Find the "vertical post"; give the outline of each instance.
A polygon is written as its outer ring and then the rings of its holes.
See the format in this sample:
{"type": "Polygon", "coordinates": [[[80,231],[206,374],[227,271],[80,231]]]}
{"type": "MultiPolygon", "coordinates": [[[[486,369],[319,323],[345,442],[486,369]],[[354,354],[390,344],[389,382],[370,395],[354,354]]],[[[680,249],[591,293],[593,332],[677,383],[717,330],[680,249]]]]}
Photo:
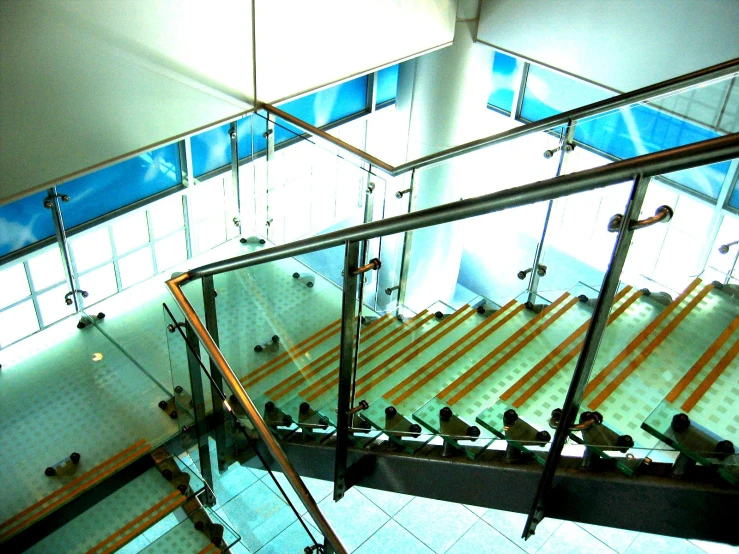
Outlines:
{"type": "Polygon", "coordinates": [[[588,329],[583,344],[565,400],[559,424],[555,432],[534,500],[522,536],[527,538],[534,534],[537,524],[544,518],[546,502],[569,430],[574,423],[581,405],[585,388],[597,355],[599,345],[602,338],[627,256],[633,233],[629,227],[632,220],[638,219],[649,180],[649,177],[637,176],[634,181],[629,201],[626,208],[609,266],[604,278],[600,294],[588,329]]]}
{"type": "MultiPolygon", "coordinates": [[[[59,196],[55,187],[51,187],[48,191],[48,196],[44,201],[44,206],[51,211],[58,245],[63,262],[63,267],[68,285],[71,292],[80,288],[75,279],[75,274],[72,267],[71,257],[59,201],[59,196]]],[[[73,302],[75,313],[81,310],[78,295],[75,293],[70,296],[73,302]]]]}
{"type": "MultiPolygon", "coordinates": [[[[400,315],[400,308],[405,302],[410,261],[411,250],[413,231],[407,231],[404,235],[398,285],[398,303],[396,315],[400,315]]],[[[417,196],[419,173],[417,169],[412,170],[408,195],[409,197],[408,213],[414,212],[417,196]]]]}
{"type": "MultiPolygon", "coordinates": [[[[538,287],[540,276],[538,272],[544,244],[552,211],[554,200],[549,200],[541,237],[536,249],[532,267],[528,289],[529,290],[527,302],[531,306],[537,304],[538,287]]],[[[571,119],[567,124],[566,129],[560,144],[560,154],[555,177],[560,176],[564,166],[565,159],[568,153],[567,147],[572,143],[574,136],[575,124],[571,119]]]]}
{"type": "MultiPolygon", "coordinates": [[[[223,383],[221,375],[211,357],[210,362],[210,370],[213,381],[211,387],[211,394],[213,409],[214,438],[216,443],[216,449],[219,471],[225,471],[227,467],[227,449],[225,429],[225,418],[223,402],[215,387],[223,391],[223,383]]],[[[218,325],[216,301],[216,292],[214,288],[213,276],[207,276],[202,278],[203,299],[205,312],[206,328],[217,345],[219,345],[218,325]]]]}
{"type": "Polygon", "coordinates": [[[231,170],[232,184],[238,217],[238,222],[235,223],[239,230],[239,234],[241,234],[242,230],[241,204],[240,197],[239,174],[239,162],[238,139],[237,122],[235,121],[230,124],[229,130],[231,154],[231,170]]]}
{"type": "MultiPolygon", "coordinates": [[[[205,493],[206,503],[210,506],[215,505],[216,500],[213,494],[213,482],[212,471],[208,440],[207,425],[205,418],[205,404],[200,365],[197,358],[189,348],[185,345],[187,356],[193,406],[194,425],[197,439],[201,473],[208,486],[205,493]]],[[[193,347],[199,347],[199,340],[190,323],[186,321],[186,339],[193,347]]]]}
{"type": "Polygon", "coordinates": [[[363,276],[352,275],[358,267],[360,243],[346,240],[345,244],[344,276],[343,289],[339,376],[338,406],[337,417],[337,440],[335,464],[334,493],[334,501],[340,500],[346,491],[347,452],[348,452],[350,407],[351,401],[355,343],[354,338],[354,320],[356,311],[357,289],[357,280],[363,276]]]}

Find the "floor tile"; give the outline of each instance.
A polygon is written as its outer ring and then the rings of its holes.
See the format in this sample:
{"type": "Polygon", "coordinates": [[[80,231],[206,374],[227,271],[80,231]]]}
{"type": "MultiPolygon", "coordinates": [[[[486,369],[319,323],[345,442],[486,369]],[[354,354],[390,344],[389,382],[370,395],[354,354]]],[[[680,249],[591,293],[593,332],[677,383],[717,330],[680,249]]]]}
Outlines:
{"type": "MultiPolygon", "coordinates": [[[[301,477],[304,482],[317,504],[333,493],[333,483],[331,482],[307,477],[301,477]]],[[[301,515],[305,514],[307,511],[303,504],[284,475],[278,472],[273,472],[281,486],[285,491],[293,504],[301,515]]],[[[282,494],[277,487],[271,477],[267,476],[261,481],[282,499],[282,494]]]]}
{"type": "Polygon", "coordinates": [[[396,493],[364,487],[355,487],[360,493],[389,515],[393,516],[412,500],[414,497],[406,494],[396,493]]]}
{"type": "Polygon", "coordinates": [[[467,554],[473,552],[481,554],[524,554],[524,551],[499,532],[482,520],[478,520],[451,548],[446,551],[446,554],[467,554]]]}
{"type": "Polygon", "coordinates": [[[533,553],[538,550],[562,523],[562,521],[550,518],[546,518],[538,524],[535,535],[524,541],[521,537],[527,518],[525,514],[488,509],[483,516],[484,520],[520,547],[528,552],[533,553]]]}
{"type": "MultiPolygon", "coordinates": [[[[302,553],[305,547],[312,545],[312,542],[301,524],[296,521],[257,552],[260,554],[285,554],[302,553]]],[[[308,524],[313,537],[321,544],[323,543],[323,536],[310,524],[308,524]]],[[[233,551],[232,554],[237,554],[233,551]]]]}
{"type": "Polygon", "coordinates": [[[257,481],[247,489],[224,505],[221,509],[217,510],[218,515],[226,518],[242,538],[243,542],[249,550],[256,551],[261,548],[289,526],[295,520],[295,516],[285,502],[281,500],[278,496],[261,481],[257,481]]]}
{"type": "Polygon", "coordinates": [[[626,554],[650,554],[659,553],[682,554],[704,554],[704,551],[684,539],[663,536],[644,533],[640,533],[635,539],[630,547],[626,550],[626,554]]]}
{"type": "Polygon", "coordinates": [[[425,545],[414,536],[393,520],[389,520],[386,524],[361,545],[355,552],[357,554],[374,554],[379,552],[417,554],[433,554],[433,551],[425,545]]]}
{"type": "Polygon", "coordinates": [[[589,554],[593,553],[606,554],[614,554],[614,551],[608,547],[602,542],[575,524],[569,521],[564,521],[537,552],[537,554],[559,554],[563,553],[574,554],[589,554]]]}
{"type": "Polygon", "coordinates": [[[689,542],[698,547],[708,554],[739,554],[739,547],[737,547],[725,544],[693,539],[689,539],[689,542]]]}
{"type": "Polygon", "coordinates": [[[222,506],[253,484],[259,480],[252,471],[237,464],[233,464],[224,472],[219,474],[214,468],[213,477],[214,492],[219,504],[222,506]]]}
{"type": "Polygon", "coordinates": [[[633,542],[639,533],[635,531],[621,529],[580,523],[575,523],[580,527],[593,536],[617,552],[623,554],[633,542]]]}
{"type": "Polygon", "coordinates": [[[351,551],[358,547],[389,520],[389,516],[370,502],[356,490],[350,489],[339,502],[334,502],[331,496],[325,499],[318,505],[346,547],[351,551]]]}
{"type": "Polygon", "coordinates": [[[411,532],[433,550],[438,553],[443,553],[450,547],[479,520],[472,512],[461,505],[447,502],[416,497],[395,515],[394,519],[407,530],[411,532]]]}

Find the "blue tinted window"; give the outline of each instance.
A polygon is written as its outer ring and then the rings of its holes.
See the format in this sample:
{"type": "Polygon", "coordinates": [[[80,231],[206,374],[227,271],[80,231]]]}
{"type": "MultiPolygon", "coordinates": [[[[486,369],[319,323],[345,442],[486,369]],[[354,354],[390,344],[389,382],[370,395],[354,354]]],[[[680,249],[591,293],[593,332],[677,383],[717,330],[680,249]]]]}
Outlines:
{"type": "Polygon", "coordinates": [[[45,192],[29,196],[8,204],[0,206],[0,257],[47,238],[53,236],[55,232],[51,211],[43,207],[44,200],[49,195],[45,192]]]}
{"type": "Polygon", "coordinates": [[[734,189],[731,194],[729,200],[728,205],[734,208],[739,209],[739,184],[734,187],[734,189]]]}
{"type": "Polygon", "coordinates": [[[238,148],[240,160],[266,150],[266,140],[265,133],[267,128],[265,118],[267,113],[261,112],[261,115],[251,114],[237,121],[238,148]],[[252,138],[252,131],[255,132],[252,138]]]}
{"type": "Polygon", "coordinates": [[[513,110],[514,87],[518,86],[516,78],[518,74],[519,66],[523,63],[516,58],[500,52],[495,52],[492,70],[492,86],[491,93],[487,103],[509,114],[513,110]]]}
{"type": "Polygon", "coordinates": [[[229,132],[230,124],[226,124],[216,128],[212,129],[191,137],[191,144],[193,172],[196,178],[197,177],[224,166],[230,164],[231,160],[231,149],[229,132]]]}
{"type": "MultiPolygon", "coordinates": [[[[618,159],[624,159],[668,149],[717,137],[716,133],[696,124],[647,105],[637,104],[578,122],[574,138],[579,142],[618,159]]],[[[522,119],[536,121],[613,96],[611,92],[596,86],[555,72],[532,66],[529,70],[521,112],[522,119]]],[[[666,174],[665,177],[716,200],[729,168],[729,161],[708,166],[666,174]]]]}
{"type": "Polygon", "coordinates": [[[61,204],[65,227],[71,228],[180,184],[182,179],[178,144],[172,144],[103,169],[61,185],[57,188],[59,195],[69,195],[70,201],[61,204]]]}
{"type": "MultiPolygon", "coordinates": [[[[366,111],[367,95],[367,77],[364,76],[330,88],[284,103],[279,108],[317,127],[321,127],[366,111]]],[[[275,130],[275,144],[288,140],[302,133],[299,129],[278,118],[275,130]]]]}
{"type": "Polygon", "coordinates": [[[380,105],[395,99],[397,95],[399,65],[396,65],[382,69],[377,73],[376,98],[376,105],[380,105]]]}
{"type": "Polygon", "coordinates": [[[575,108],[593,103],[615,95],[616,94],[596,86],[537,66],[532,65],[529,69],[521,109],[521,118],[530,121],[537,121],[575,108]]]}

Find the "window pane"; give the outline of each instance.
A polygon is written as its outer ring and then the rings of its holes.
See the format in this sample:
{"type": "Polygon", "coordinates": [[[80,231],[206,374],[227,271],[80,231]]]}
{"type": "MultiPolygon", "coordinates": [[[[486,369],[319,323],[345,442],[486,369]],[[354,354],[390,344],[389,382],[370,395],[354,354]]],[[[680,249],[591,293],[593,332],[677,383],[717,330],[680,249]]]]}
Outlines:
{"type": "Polygon", "coordinates": [[[237,121],[238,148],[239,152],[239,159],[243,159],[259,152],[266,150],[266,138],[264,134],[266,131],[266,123],[265,114],[263,111],[261,115],[251,114],[244,118],[237,121]],[[252,130],[254,133],[252,137],[252,130]]]}
{"type": "Polygon", "coordinates": [[[180,195],[174,195],[154,203],[149,209],[153,239],[157,239],[183,227],[184,225],[184,218],[182,198],[180,195]]]}
{"type": "Polygon", "coordinates": [[[607,98],[615,95],[615,93],[576,79],[535,65],[531,65],[528,72],[521,110],[521,117],[529,121],[535,121],[607,98]]]}
{"type": "Polygon", "coordinates": [[[137,212],[120,218],[116,218],[111,225],[117,255],[121,255],[131,251],[143,245],[149,241],[149,236],[146,211],[139,211],[137,212]]]}
{"type": "Polygon", "coordinates": [[[126,256],[119,260],[119,269],[122,288],[126,288],[132,285],[140,282],[152,276],[154,272],[151,249],[147,247],[126,256]]]}
{"type": "Polygon", "coordinates": [[[53,236],[55,232],[51,211],[43,207],[44,200],[48,195],[44,192],[32,195],[0,207],[0,257],[15,251],[23,247],[53,236]]]}
{"type": "Polygon", "coordinates": [[[39,325],[33,303],[30,299],[27,301],[4,311],[0,312],[0,349],[11,343],[31,334],[39,329],[39,325]]]}
{"type": "Polygon", "coordinates": [[[208,172],[230,164],[231,160],[231,152],[229,132],[230,124],[226,124],[191,137],[191,144],[193,171],[196,177],[198,177],[208,172]]]}
{"type": "Polygon", "coordinates": [[[113,211],[171,188],[181,183],[182,179],[178,144],[173,144],[152,151],[66,183],[58,187],[58,192],[69,196],[70,200],[62,205],[65,227],[71,228],[113,211]]]}
{"type": "Polygon", "coordinates": [[[34,289],[39,291],[66,280],[60,249],[56,244],[40,251],[28,259],[28,265],[34,289]]]}
{"type": "Polygon", "coordinates": [[[512,111],[514,95],[514,87],[518,87],[518,79],[519,69],[523,62],[512,56],[499,52],[495,52],[493,61],[492,74],[492,90],[488,100],[488,104],[493,106],[508,113],[512,111]]]}
{"type": "MultiPolygon", "coordinates": [[[[280,105],[281,109],[317,127],[322,127],[326,125],[356,114],[365,112],[367,104],[367,77],[364,76],[280,105]]],[[[299,129],[278,118],[276,120],[278,124],[275,128],[275,144],[291,139],[302,133],[299,129]]]]}
{"type": "Polygon", "coordinates": [[[154,245],[158,272],[162,272],[187,259],[187,255],[184,230],[177,233],[158,242],[154,245]]]}
{"type": "Polygon", "coordinates": [[[14,303],[30,295],[30,290],[23,263],[17,262],[1,269],[0,270],[0,282],[3,286],[0,286],[0,309],[14,303]]]}
{"type": "Polygon", "coordinates": [[[104,262],[112,258],[112,251],[109,234],[107,225],[84,233],[78,236],[71,238],[69,242],[76,267],[77,272],[83,272],[104,262]]]}
{"type": "Polygon", "coordinates": [[[74,313],[74,305],[67,305],[65,301],[65,295],[68,291],[65,285],[61,285],[41,294],[37,297],[41,319],[44,326],[47,326],[65,317],[74,313]]]}
{"type": "Polygon", "coordinates": [[[377,75],[376,102],[376,106],[395,99],[397,95],[398,78],[399,70],[399,65],[398,64],[380,70],[377,75]]]}
{"type": "Polygon", "coordinates": [[[85,305],[88,306],[118,292],[114,267],[112,263],[80,276],[79,279],[81,288],[89,293],[89,297],[85,299],[85,305]]]}

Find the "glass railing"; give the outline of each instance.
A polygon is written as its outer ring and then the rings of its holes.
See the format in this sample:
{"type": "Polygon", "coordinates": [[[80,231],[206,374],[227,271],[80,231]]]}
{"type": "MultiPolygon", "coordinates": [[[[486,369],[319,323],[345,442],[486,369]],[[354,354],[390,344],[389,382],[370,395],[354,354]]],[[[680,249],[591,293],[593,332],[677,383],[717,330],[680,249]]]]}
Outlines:
{"type": "MultiPolygon", "coordinates": [[[[394,178],[383,178],[288,129],[294,142],[252,172],[255,223],[262,209],[271,230],[255,228],[210,257],[241,256],[236,262],[177,277],[186,301],[177,306],[154,284],[132,289],[95,305],[83,318],[83,330],[71,319],[4,351],[0,410],[11,426],[35,437],[39,420],[47,427],[36,453],[57,475],[44,476],[7,448],[5,521],[38,502],[44,515],[61,505],[44,499],[75,479],[70,452],[80,452],[80,471],[96,467],[122,452],[133,457],[181,433],[184,447],[207,453],[216,442],[212,475],[250,456],[253,437],[303,438],[318,444],[368,448],[383,442],[411,455],[428,445],[443,445],[446,453],[476,459],[487,450],[506,450],[509,459],[533,459],[550,472],[561,454],[582,457],[584,467],[603,459],[630,476],[650,462],[675,461],[676,472],[688,472],[693,462],[713,468],[725,480],[736,484],[736,423],[731,410],[734,318],[737,227],[731,217],[684,219],[681,207],[700,212],[699,201],[661,185],[657,173],[679,165],[699,167],[708,159],[722,165],[738,155],[736,139],[649,159],[551,180],[596,165],[579,146],[558,159],[562,137],[550,132],[526,137],[536,148],[511,181],[504,175],[483,182],[478,175],[495,175],[496,166],[484,157],[506,149],[502,144],[394,178]],[[666,203],[675,213],[671,222],[636,231],[622,275],[614,266],[619,234],[607,232],[610,217],[627,211],[644,192],[641,220],[666,203]],[[412,196],[436,184],[443,189],[450,181],[466,183],[465,202],[441,194],[427,205],[412,196]],[[594,355],[581,402],[570,395],[589,354],[594,355]],[[305,186],[325,194],[306,209],[295,194],[305,186]],[[227,404],[213,394],[202,364],[218,378],[227,404]],[[52,397],[29,408],[27,399],[51,384],[52,397]],[[642,172],[655,174],[649,186],[630,180],[642,172]],[[381,262],[355,277],[352,273],[375,258],[381,262]],[[209,303],[204,279],[212,277],[214,294],[209,303]],[[292,202],[298,206],[296,221],[285,207],[292,202]],[[193,379],[198,372],[203,389],[199,398],[193,379]],[[225,361],[207,340],[206,325],[225,361]],[[598,324],[603,335],[587,343],[598,324]],[[267,209],[267,193],[280,200],[267,209]],[[442,203],[445,209],[418,211],[442,203]],[[244,398],[256,404],[256,416],[244,398]]],[[[201,466],[206,483],[217,487],[201,466]]]]}
{"type": "MultiPolygon", "coordinates": [[[[335,438],[338,446],[335,498],[341,498],[345,486],[340,462],[348,443],[362,447],[384,439],[412,454],[433,440],[441,440],[449,454],[462,453],[474,459],[489,446],[506,440],[510,457],[528,456],[544,464],[543,480],[553,471],[566,444],[580,454],[586,467],[603,458],[630,476],[656,452],[660,459],[677,458],[683,443],[655,444],[640,427],[669,391],[664,387],[676,377],[663,371],[653,378],[629,380],[643,354],[630,346],[666,321],[671,299],[661,290],[637,288],[627,281],[648,248],[633,247],[634,259],[624,257],[634,232],[636,246],[651,230],[636,230],[633,223],[656,212],[645,178],[620,185],[630,174],[650,171],[625,162],[514,190],[446,204],[446,211],[431,209],[266,250],[197,270],[168,282],[185,314],[197,331],[197,318],[176,284],[215,274],[216,288],[235,292],[218,299],[218,346],[209,340],[201,326],[198,335],[227,377],[231,367],[240,384],[233,401],[253,403],[266,425],[270,435],[284,438],[297,432],[320,443],[335,438]],[[381,268],[360,255],[364,242],[399,231],[412,235],[403,273],[404,304],[384,315],[363,305],[363,287],[377,281],[367,276],[381,268]],[[505,237],[506,245],[492,255],[486,276],[485,295],[475,294],[475,288],[458,285],[466,246],[474,236],[505,237]],[[539,252],[537,267],[521,267],[520,248],[508,247],[538,224],[540,231],[552,214],[560,214],[545,248],[539,252]],[[298,261],[307,254],[329,260],[331,279],[305,274],[298,261]],[[517,214],[551,198],[553,203],[534,217],[517,214]],[[518,279],[535,271],[540,279],[538,293],[518,279]],[[590,374],[583,400],[573,396],[573,388],[590,374]],[[592,216],[583,208],[595,202],[603,208],[592,216]],[[631,225],[625,226],[615,213],[627,213],[631,225]],[[576,208],[586,216],[574,219],[566,213],[576,208]],[[612,371],[625,360],[627,369],[612,371]],[[624,283],[618,283],[624,261],[624,283]],[[588,190],[610,184],[606,191],[588,190]],[[638,382],[633,390],[621,384],[638,382]],[[549,443],[556,456],[546,455],[549,443]],[[593,257],[604,251],[614,255],[593,257]]],[[[728,159],[732,146],[719,155],[702,145],[697,149],[669,153],[663,166],[659,156],[644,159],[645,167],[680,167],[680,156],[704,148],[703,160],[728,159]]],[[[414,185],[432,186],[434,178],[451,172],[449,163],[414,174],[414,185]]],[[[701,344],[686,346],[699,356],[712,339],[704,332],[701,344]]],[[[677,215],[670,224],[679,229],[677,215]]]]}

